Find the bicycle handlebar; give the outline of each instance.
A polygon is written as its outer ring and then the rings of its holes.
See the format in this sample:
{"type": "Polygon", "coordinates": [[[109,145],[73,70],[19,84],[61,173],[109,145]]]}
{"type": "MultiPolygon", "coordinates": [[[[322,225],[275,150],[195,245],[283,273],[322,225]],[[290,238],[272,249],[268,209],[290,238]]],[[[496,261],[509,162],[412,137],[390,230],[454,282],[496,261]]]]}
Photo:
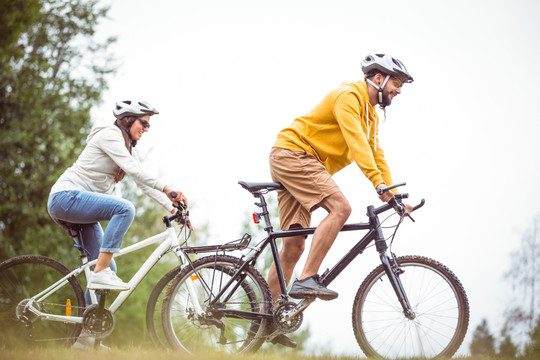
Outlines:
{"type": "Polygon", "coordinates": [[[398,187],[406,185],[406,183],[404,182],[402,183],[394,184],[386,187],[384,188],[378,189],[376,190],[378,195],[382,195],[385,192],[393,189],[398,187]]]}
{"type": "MultiPolygon", "coordinates": [[[[177,204],[179,205],[174,204],[173,206],[181,210],[186,210],[187,208],[185,204],[181,201],[180,200],[177,204]]],[[[175,192],[171,192],[171,197],[173,198],[175,198],[179,195],[175,192]]]]}
{"type": "MultiPolygon", "coordinates": [[[[405,206],[401,200],[409,197],[409,195],[405,193],[400,194],[396,194],[392,197],[388,203],[382,206],[375,209],[375,214],[379,214],[388,210],[394,208],[398,214],[408,216],[414,223],[414,220],[406,210],[405,206]]],[[[381,195],[385,192],[393,189],[398,187],[406,185],[404,182],[395,184],[376,190],[377,194],[381,195]]],[[[423,198],[420,203],[412,208],[411,213],[417,210],[422,207],[426,203],[423,198]]]]}
{"type": "Polygon", "coordinates": [[[425,203],[425,199],[421,199],[421,201],[418,205],[414,206],[412,210],[413,212],[422,207],[422,205],[423,207],[425,203]]]}
{"type": "MultiPolygon", "coordinates": [[[[189,225],[187,226],[191,228],[191,226],[189,218],[189,211],[187,210],[187,206],[181,201],[180,201],[176,203],[173,203],[173,207],[177,208],[178,210],[177,212],[169,216],[166,216],[162,219],[167,223],[171,221],[175,221],[183,225],[189,225]]],[[[178,194],[175,192],[171,192],[171,194],[170,194],[172,198],[176,198],[178,194]]]]}

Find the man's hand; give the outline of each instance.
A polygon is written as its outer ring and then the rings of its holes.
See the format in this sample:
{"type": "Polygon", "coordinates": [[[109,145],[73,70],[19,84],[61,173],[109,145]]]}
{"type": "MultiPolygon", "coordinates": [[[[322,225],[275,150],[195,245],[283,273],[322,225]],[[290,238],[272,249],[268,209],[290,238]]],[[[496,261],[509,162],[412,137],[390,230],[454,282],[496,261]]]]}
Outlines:
{"type": "MultiPolygon", "coordinates": [[[[388,190],[389,191],[385,191],[383,194],[379,195],[379,199],[384,202],[389,202],[394,195],[394,194],[392,191],[388,190]]],[[[382,183],[377,186],[377,190],[387,187],[388,186],[384,183],[382,183]]]]}
{"type": "MultiPolygon", "coordinates": [[[[391,200],[394,195],[393,191],[388,190],[383,193],[384,194],[379,195],[379,199],[384,202],[387,202],[391,200]]],[[[407,213],[411,213],[412,212],[413,206],[407,203],[403,203],[404,206],[407,213]]],[[[382,183],[377,186],[377,190],[387,187],[386,183],[382,183]]]]}
{"type": "Polygon", "coordinates": [[[408,214],[410,214],[412,212],[413,208],[413,206],[407,203],[403,203],[403,204],[405,207],[408,214]]]}

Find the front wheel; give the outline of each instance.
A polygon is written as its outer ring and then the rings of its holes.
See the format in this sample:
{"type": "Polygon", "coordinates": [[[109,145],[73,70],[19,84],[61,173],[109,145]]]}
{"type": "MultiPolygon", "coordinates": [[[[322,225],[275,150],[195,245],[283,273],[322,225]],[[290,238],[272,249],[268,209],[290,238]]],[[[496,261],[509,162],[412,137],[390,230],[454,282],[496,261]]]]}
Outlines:
{"type": "Polygon", "coordinates": [[[359,345],[367,356],[392,359],[399,358],[422,358],[451,357],[459,348],[467,331],[469,319],[469,305],[465,291],[459,280],[447,267],[432,259],[416,256],[405,256],[396,259],[399,267],[403,271],[399,276],[405,293],[414,312],[414,318],[410,319],[406,317],[382,265],[373,270],[366,278],[358,290],[353,304],[352,319],[354,334],[359,345]]]}
{"type": "Polygon", "coordinates": [[[272,302],[269,287],[259,272],[251,266],[246,266],[241,273],[236,274],[239,267],[243,264],[241,259],[224,255],[202,257],[182,270],[172,282],[165,295],[162,311],[162,317],[165,334],[171,346],[193,354],[250,352],[258,350],[266,338],[267,326],[272,313],[271,306],[272,302]]]}
{"type": "Polygon", "coordinates": [[[33,297],[71,272],[57,261],[43,256],[33,255],[24,255],[9,259],[0,264],[0,327],[2,334],[0,338],[0,348],[21,346],[25,347],[31,344],[42,346],[52,343],[56,344],[60,343],[71,345],[79,335],[81,331],[81,324],[40,319],[32,309],[36,309],[45,314],[69,316],[82,316],[85,306],[84,294],[79,282],[75,277],[71,277],[61,286],[47,296],[41,296],[41,300],[33,297]]]}
{"type": "Polygon", "coordinates": [[[167,287],[181,270],[180,265],[167,273],[161,278],[154,288],[148,300],[146,312],[146,319],[147,329],[151,339],[154,344],[160,346],[167,345],[161,324],[161,315],[163,299],[165,295],[167,287]]]}

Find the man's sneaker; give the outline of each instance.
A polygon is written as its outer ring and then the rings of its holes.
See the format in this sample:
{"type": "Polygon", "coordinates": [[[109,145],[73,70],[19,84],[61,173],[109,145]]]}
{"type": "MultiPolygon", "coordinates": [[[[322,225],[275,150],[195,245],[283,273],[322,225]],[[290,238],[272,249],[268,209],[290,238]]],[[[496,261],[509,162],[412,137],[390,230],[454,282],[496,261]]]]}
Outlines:
{"type": "Polygon", "coordinates": [[[130,289],[129,285],[121,280],[109,267],[97,273],[91,272],[89,281],[87,287],[88,289],[97,290],[108,290],[125,291],[130,289]]]}
{"type": "Polygon", "coordinates": [[[271,343],[274,344],[279,344],[286,347],[295,348],[297,347],[297,343],[293,340],[284,334],[279,334],[271,340],[271,343]]]}
{"type": "Polygon", "coordinates": [[[338,293],[325,287],[325,286],[321,284],[319,279],[319,275],[316,274],[312,276],[305,279],[301,280],[296,279],[291,288],[289,292],[289,296],[296,299],[311,298],[316,297],[326,301],[334,299],[338,297],[338,293]]]}
{"type": "MultiPolygon", "coordinates": [[[[273,344],[279,344],[286,347],[295,348],[297,347],[297,343],[293,340],[284,334],[280,333],[271,340],[269,341],[273,344]]],[[[269,334],[272,334],[276,329],[276,325],[272,322],[270,326],[269,334]]]]}
{"type": "MultiPolygon", "coordinates": [[[[77,339],[77,341],[72,345],[73,349],[82,350],[84,350],[93,349],[95,344],[95,337],[91,336],[88,335],[83,332],[82,332],[77,339]]],[[[100,349],[109,350],[110,350],[110,347],[106,346],[101,343],[100,344],[100,349]]]]}

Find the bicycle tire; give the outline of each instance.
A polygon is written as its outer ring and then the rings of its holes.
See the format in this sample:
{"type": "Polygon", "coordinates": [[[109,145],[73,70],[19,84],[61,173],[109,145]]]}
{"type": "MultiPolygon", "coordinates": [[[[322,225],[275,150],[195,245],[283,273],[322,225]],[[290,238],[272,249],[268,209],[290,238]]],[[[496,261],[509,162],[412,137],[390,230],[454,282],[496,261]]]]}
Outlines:
{"type": "MultiPolygon", "coordinates": [[[[48,257],[36,255],[23,255],[6,260],[0,264],[0,327],[2,331],[0,338],[0,348],[13,348],[27,346],[31,343],[41,346],[51,343],[57,344],[61,343],[67,346],[72,345],[79,335],[82,328],[81,324],[42,320],[32,313],[24,310],[24,300],[37,294],[65,276],[71,272],[64,265],[48,257]],[[26,317],[25,321],[18,319],[26,317]]],[[[35,306],[45,313],[59,315],[75,315],[82,316],[85,306],[84,293],[78,280],[74,277],[70,277],[67,283],[35,306]],[[66,303],[69,298],[70,304],[66,303]]]]}
{"type": "Polygon", "coordinates": [[[174,279],[165,296],[162,314],[165,335],[173,348],[180,349],[193,354],[206,354],[215,352],[224,353],[244,353],[258,350],[266,338],[269,322],[266,318],[256,317],[261,314],[271,314],[271,295],[268,285],[260,273],[250,265],[246,267],[241,280],[238,276],[235,280],[232,292],[227,293],[227,298],[216,307],[210,308],[209,303],[209,297],[218,293],[236,271],[243,260],[231,256],[223,255],[203,257],[193,262],[191,266],[187,267],[174,279]],[[187,287],[191,281],[199,302],[205,313],[201,316],[196,314],[187,287]],[[232,310],[246,311],[252,317],[251,321],[245,315],[228,317],[225,312],[232,310]],[[220,338],[222,325],[225,339],[220,338]]]}
{"type": "Polygon", "coordinates": [[[366,277],[359,288],[353,304],[352,319],[354,334],[359,345],[366,356],[391,359],[400,358],[421,358],[452,357],[459,348],[466,334],[469,321],[469,306],[467,296],[461,283],[454,273],[441,263],[429,258],[418,256],[405,256],[397,259],[398,265],[405,271],[399,277],[416,317],[410,321],[404,314],[403,310],[381,264],[366,277]]]}
{"type": "Polygon", "coordinates": [[[161,317],[161,309],[160,305],[162,305],[166,287],[175,277],[180,271],[181,267],[179,266],[168,272],[161,278],[153,289],[148,301],[146,309],[146,320],[147,330],[152,341],[156,345],[163,346],[167,346],[168,343],[163,332],[161,317]],[[158,322],[159,326],[156,326],[158,322]]]}

